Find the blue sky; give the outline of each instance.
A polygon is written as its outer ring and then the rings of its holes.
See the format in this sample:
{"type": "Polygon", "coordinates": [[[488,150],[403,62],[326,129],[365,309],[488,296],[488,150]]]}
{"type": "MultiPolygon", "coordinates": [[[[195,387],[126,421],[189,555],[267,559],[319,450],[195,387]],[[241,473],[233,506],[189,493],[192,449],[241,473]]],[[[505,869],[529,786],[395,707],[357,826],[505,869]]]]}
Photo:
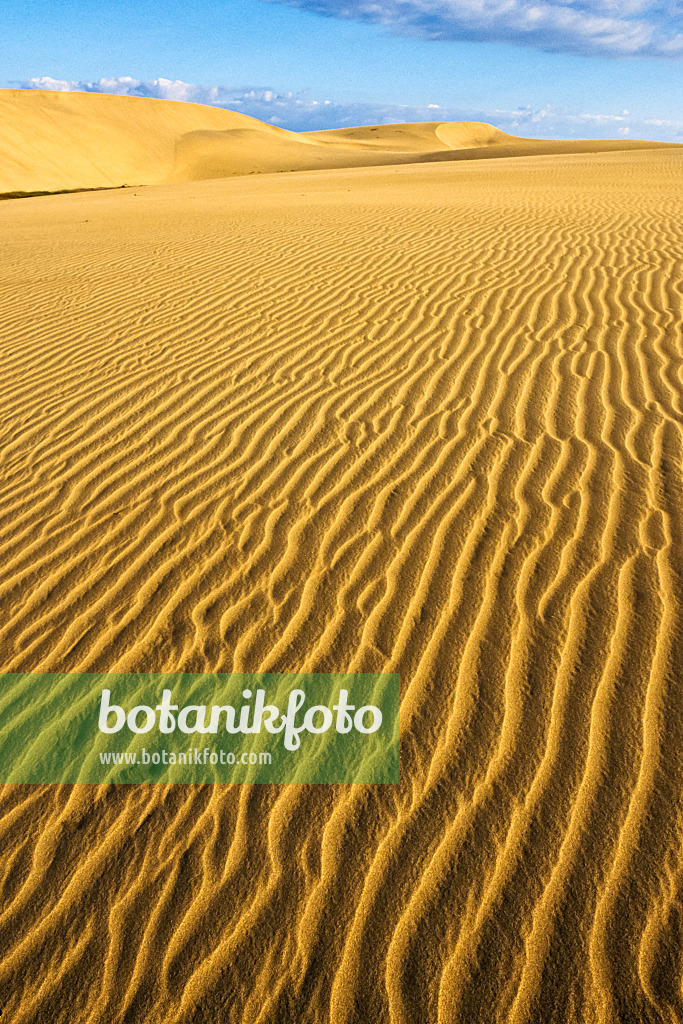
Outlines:
{"type": "Polygon", "coordinates": [[[0,15],[0,86],[92,89],[218,103],[296,130],[401,120],[477,119],[489,121],[516,134],[541,137],[638,137],[683,141],[683,0],[164,0],[6,0],[0,15]]]}

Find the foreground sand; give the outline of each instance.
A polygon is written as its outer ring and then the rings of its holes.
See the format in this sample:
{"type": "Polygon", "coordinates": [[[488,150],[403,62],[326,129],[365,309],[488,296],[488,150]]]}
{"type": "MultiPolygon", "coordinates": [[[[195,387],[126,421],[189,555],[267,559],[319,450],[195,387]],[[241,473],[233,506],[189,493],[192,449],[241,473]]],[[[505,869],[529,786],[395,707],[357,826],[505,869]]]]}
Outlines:
{"type": "Polygon", "coordinates": [[[3,203],[0,300],[0,664],[3,670],[396,670],[403,677],[401,787],[5,788],[0,791],[2,874],[0,1004],[14,1022],[393,1022],[682,1022],[683,748],[683,379],[682,374],[683,154],[667,150],[275,175],[3,203]]]}

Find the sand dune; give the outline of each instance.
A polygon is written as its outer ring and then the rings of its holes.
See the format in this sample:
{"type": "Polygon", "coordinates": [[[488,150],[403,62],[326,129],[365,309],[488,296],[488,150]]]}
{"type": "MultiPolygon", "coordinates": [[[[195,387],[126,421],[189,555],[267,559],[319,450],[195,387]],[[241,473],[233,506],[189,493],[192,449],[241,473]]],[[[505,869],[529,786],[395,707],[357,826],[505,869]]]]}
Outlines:
{"type": "Polygon", "coordinates": [[[62,190],[187,181],[252,174],[495,157],[666,147],[666,144],[619,140],[606,142],[582,141],[567,143],[516,138],[484,123],[429,123],[377,126],[297,134],[234,112],[195,104],[97,94],[64,93],[35,90],[0,90],[0,193],[62,190]]]}
{"type": "Polygon", "coordinates": [[[226,130],[259,126],[263,132],[269,127],[245,115],[202,105],[108,95],[32,90],[0,90],[0,192],[71,189],[157,182],[167,177],[173,165],[176,144],[185,133],[200,130],[226,130]]]}
{"type": "Polygon", "coordinates": [[[240,175],[370,165],[407,162],[404,153],[363,154],[345,147],[330,147],[318,144],[304,136],[285,131],[275,139],[267,133],[258,128],[221,131],[200,131],[188,133],[181,138],[176,147],[174,163],[167,181],[191,181],[240,175]]]}
{"type": "Polygon", "coordinates": [[[392,670],[402,677],[402,783],[400,787],[4,787],[0,793],[2,866],[0,1001],[11,1024],[124,1022],[577,1024],[682,1021],[683,671],[683,292],[682,156],[678,149],[279,174],[4,203],[0,292],[0,662],[4,670],[392,670]]]}
{"type": "Polygon", "coordinates": [[[422,122],[349,128],[305,133],[306,137],[317,142],[337,147],[342,145],[358,150],[369,149],[385,149],[395,152],[423,153],[485,147],[518,141],[517,139],[487,124],[476,122],[422,122]]]}

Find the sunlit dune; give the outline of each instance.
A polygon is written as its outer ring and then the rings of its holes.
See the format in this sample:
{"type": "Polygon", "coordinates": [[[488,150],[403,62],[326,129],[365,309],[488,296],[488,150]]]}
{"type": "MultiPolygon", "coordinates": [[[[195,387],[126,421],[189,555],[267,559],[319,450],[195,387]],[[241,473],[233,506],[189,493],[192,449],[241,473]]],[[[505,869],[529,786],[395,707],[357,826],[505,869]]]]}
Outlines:
{"type": "Polygon", "coordinates": [[[668,144],[626,141],[558,143],[554,141],[519,139],[486,124],[473,122],[388,125],[297,134],[231,111],[196,104],[101,94],[31,90],[0,90],[0,193],[68,190],[198,180],[239,175],[507,156],[664,147],[668,144]]]}
{"type": "Polygon", "coordinates": [[[50,190],[151,183],[165,179],[172,168],[176,144],[185,133],[202,129],[223,130],[261,125],[258,121],[238,113],[201,105],[120,96],[35,90],[0,90],[0,191],[50,190]]]}
{"type": "Polygon", "coordinates": [[[0,1008],[10,1024],[672,1024],[683,1021],[681,938],[683,866],[683,148],[525,142],[483,125],[393,125],[298,136],[211,108],[106,97],[2,93],[2,185],[5,190],[162,182],[142,187],[7,201],[0,204],[0,665],[3,671],[398,672],[402,680],[400,786],[5,786],[0,789],[0,1008]]]}
{"type": "Polygon", "coordinates": [[[343,146],[358,150],[371,149],[386,149],[394,152],[423,153],[485,147],[518,141],[516,137],[507,134],[487,124],[475,122],[445,123],[438,122],[392,124],[312,132],[306,133],[306,137],[319,143],[336,147],[343,146]]]}

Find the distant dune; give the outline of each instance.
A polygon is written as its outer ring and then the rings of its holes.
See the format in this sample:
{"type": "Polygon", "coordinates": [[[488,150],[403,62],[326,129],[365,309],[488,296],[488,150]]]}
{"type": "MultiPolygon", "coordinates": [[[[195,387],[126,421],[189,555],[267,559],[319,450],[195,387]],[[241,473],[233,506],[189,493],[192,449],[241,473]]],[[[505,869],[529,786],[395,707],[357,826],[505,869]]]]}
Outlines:
{"type": "Polygon", "coordinates": [[[522,139],[478,122],[397,124],[304,133],[290,132],[235,112],[197,104],[99,94],[29,90],[0,90],[0,193],[62,190],[198,180],[250,174],[511,156],[667,147],[665,143],[647,143],[628,140],[559,142],[522,139]]]}
{"type": "Polygon", "coordinates": [[[153,151],[157,176],[242,173],[237,177],[5,202],[0,207],[0,661],[2,671],[399,672],[402,679],[400,786],[0,786],[0,1008],[11,1024],[682,1024],[683,871],[683,148],[573,153],[560,143],[536,156],[486,125],[407,125],[298,137],[209,108],[95,97],[13,94],[34,144],[13,186],[42,150],[52,153],[53,184],[95,183],[138,172],[153,151]],[[428,156],[433,162],[248,176],[249,167],[301,166],[325,153],[387,156],[428,156]],[[438,162],[448,152],[504,158],[438,162]]]}

